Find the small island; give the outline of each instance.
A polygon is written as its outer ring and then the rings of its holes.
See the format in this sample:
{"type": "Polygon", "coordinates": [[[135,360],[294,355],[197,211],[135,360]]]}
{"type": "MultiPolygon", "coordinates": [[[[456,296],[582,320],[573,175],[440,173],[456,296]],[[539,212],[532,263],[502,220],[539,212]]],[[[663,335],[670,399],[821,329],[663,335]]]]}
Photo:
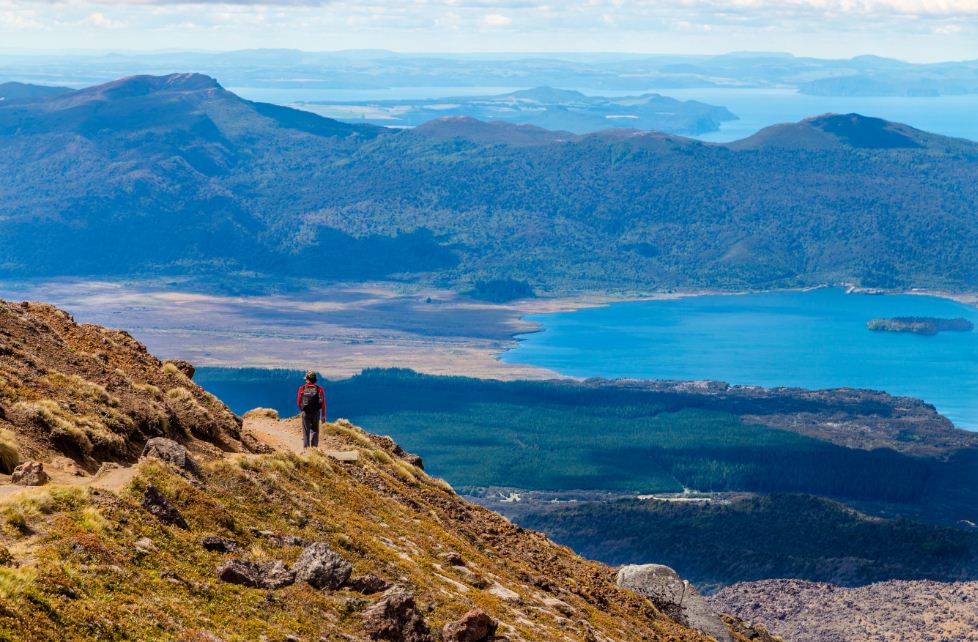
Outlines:
{"type": "Polygon", "coordinates": [[[962,318],[947,319],[931,317],[895,317],[874,319],[867,322],[867,328],[872,331],[901,332],[908,332],[923,335],[935,335],[940,332],[948,331],[957,332],[971,332],[974,328],[974,324],[969,320],[962,318]]]}

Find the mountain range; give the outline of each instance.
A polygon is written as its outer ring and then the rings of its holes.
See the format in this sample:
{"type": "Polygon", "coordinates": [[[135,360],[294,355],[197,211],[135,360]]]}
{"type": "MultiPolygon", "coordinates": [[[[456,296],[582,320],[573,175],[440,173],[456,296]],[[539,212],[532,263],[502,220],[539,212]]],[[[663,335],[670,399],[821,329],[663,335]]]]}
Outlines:
{"type": "Polygon", "coordinates": [[[174,69],[195,69],[222,78],[228,86],[269,90],[268,95],[289,90],[320,90],[385,91],[407,87],[409,95],[421,88],[468,87],[529,88],[548,85],[597,91],[636,92],[697,88],[724,91],[748,88],[781,90],[792,89],[808,95],[925,97],[976,93],[978,61],[968,60],[933,63],[915,63],[872,55],[827,59],[794,56],[789,53],[746,51],[717,55],[659,55],[608,53],[574,53],[408,54],[385,50],[358,50],[315,52],[284,49],[257,49],[222,52],[171,51],[150,53],[92,53],[68,55],[20,54],[0,52],[0,64],[11,78],[25,82],[60,83],[75,86],[97,83],[132,74],[162,74],[174,69]]]}
{"type": "Polygon", "coordinates": [[[943,137],[862,115],[825,115],[769,128],[731,144],[708,144],[673,135],[617,129],[580,136],[503,123],[443,118],[409,131],[343,123],[303,111],[243,100],[206,75],[133,76],[96,87],[0,102],[0,269],[5,276],[196,274],[216,285],[229,274],[272,279],[311,276],[323,279],[410,279],[464,287],[479,279],[506,278],[524,281],[542,292],[572,292],[586,289],[644,291],[671,288],[769,288],[845,281],[872,287],[969,289],[978,283],[978,195],[973,178],[978,170],[978,144],[943,137]]]}

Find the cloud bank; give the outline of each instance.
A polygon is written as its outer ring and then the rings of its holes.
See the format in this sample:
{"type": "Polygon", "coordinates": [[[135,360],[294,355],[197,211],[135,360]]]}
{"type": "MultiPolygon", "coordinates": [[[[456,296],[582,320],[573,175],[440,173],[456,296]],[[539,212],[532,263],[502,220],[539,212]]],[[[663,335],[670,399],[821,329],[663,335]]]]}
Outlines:
{"type": "Polygon", "coordinates": [[[851,55],[862,41],[865,53],[929,53],[930,57],[978,57],[978,0],[570,0],[562,2],[539,0],[191,0],[0,0],[0,47],[92,46],[189,48],[294,47],[321,50],[355,47],[387,48],[420,51],[522,51],[539,50],[586,51],[607,50],[653,52],[702,50],[709,53],[742,49],[788,50],[831,57],[851,55]]]}

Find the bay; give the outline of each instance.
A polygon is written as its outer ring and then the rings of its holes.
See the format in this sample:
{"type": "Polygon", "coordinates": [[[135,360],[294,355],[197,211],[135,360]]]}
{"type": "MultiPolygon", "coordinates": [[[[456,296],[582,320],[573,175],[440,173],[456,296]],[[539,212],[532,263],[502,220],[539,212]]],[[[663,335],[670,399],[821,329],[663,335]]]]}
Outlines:
{"type": "Polygon", "coordinates": [[[933,404],[959,427],[978,431],[978,332],[944,332],[934,336],[869,331],[865,324],[872,318],[900,316],[963,317],[978,325],[978,308],[937,296],[848,294],[838,287],[803,291],[785,291],[732,295],[708,295],[669,300],[624,302],[602,307],[526,317],[542,325],[542,331],[519,336],[519,346],[499,356],[504,362],[541,366],[568,376],[591,377],[698,380],[717,380],[737,384],[769,387],[786,386],[807,388],[858,387],[920,398],[933,404]]]}

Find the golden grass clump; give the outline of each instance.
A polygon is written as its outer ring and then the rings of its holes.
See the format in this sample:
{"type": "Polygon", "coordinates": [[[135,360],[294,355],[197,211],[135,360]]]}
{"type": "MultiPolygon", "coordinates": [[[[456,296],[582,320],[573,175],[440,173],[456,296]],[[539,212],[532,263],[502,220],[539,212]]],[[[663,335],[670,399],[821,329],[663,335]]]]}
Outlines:
{"type": "Polygon", "coordinates": [[[3,376],[0,376],[0,397],[9,400],[16,400],[19,396],[18,389],[16,385],[3,376]]]}
{"type": "Polygon", "coordinates": [[[154,385],[146,383],[136,383],[132,385],[135,390],[146,393],[156,399],[163,399],[163,393],[161,389],[154,385]]]}
{"type": "Polygon", "coordinates": [[[3,429],[0,433],[0,472],[10,475],[20,462],[20,457],[12,432],[3,429]]]}
{"type": "Polygon", "coordinates": [[[370,450],[376,450],[377,446],[361,431],[351,426],[347,423],[338,422],[334,424],[328,424],[333,432],[344,436],[348,438],[361,446],[370,450]]]}
{"type": "Polygon", "coordinates": [[[35,575],[32,569],[27,568],[23,569],[0,567],[0,596],[6,600],[14,601],[22,597],[27,590],[33,583],[35,579],[35,575]]]}
{"type": "Polygon", "coordinates": [[[167,398],[174,400],[193,400],[193,395],[191,391],[182,387],[176,387],[167,391],[166,394],[167,398]]]}
{"type": "Polygon", "coordinates": [[[432,484],[451,494],[455,494],[456,492],[449,482],[443,479],[439,478],[435,478],[431,477],[433,478],[429,478],[432,484]]]}
{"type": "Polygon", "coordinates": [[[187,380],[187,376],[174,364],[169,362],[167,362],[162,365],[161,369],[163,373],[174,376],[180,379],[187,380]]]}
{"type": "Polygon", "coordinates": [[[259,407],[248,411],[242,416],[245,418],[265,418],[275,420],[279,420],[280,418],[279,414],[276,410],[269,408],[259,407]]]}
{"type": "Polygon", "coordinates": [[[67,375],[57,372],[51,372],[45,376],[46,381],[53,387],[70,391],[78,398],[114,407],[120,406],[120,400],[108,393],[105,387],[76,375],[67,375]]]}
{"type": "Polygon", "coordinates": [[[393,471],[398,478],[407,483],[414,485],[418,483],[416,473],[419,472],[417,468],[412,465],[400,460],[396,460],[393,464],[393,471]]]}

